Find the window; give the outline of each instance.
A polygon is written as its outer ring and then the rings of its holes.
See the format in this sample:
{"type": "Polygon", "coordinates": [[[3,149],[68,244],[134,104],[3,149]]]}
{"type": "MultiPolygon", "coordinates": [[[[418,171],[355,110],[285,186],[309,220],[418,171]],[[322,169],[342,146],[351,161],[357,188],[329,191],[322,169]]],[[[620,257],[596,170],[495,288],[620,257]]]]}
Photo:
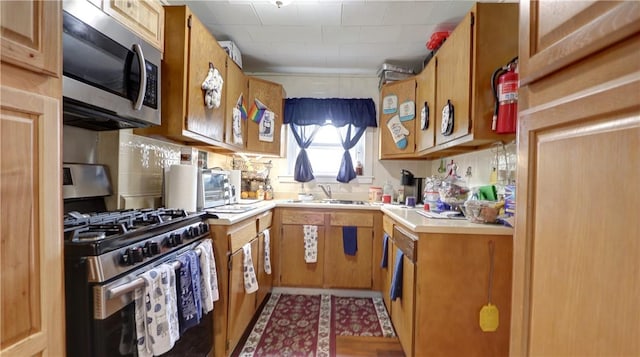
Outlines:
{"type": "MultiPolygon", "coordinates": [[[[307,150],[307,154],[311,163],[314,174],[317,178],[324,177],[333,179],[337,176],[344,152],[340,137],[345,135],[348,126],[337,128],[332,125],[325,125],[319,128],[314,138],[313,142],[307,150]]],[[[296,160],[300,149],[293,136],[290,129],[288,131],[288,148],[287,152],[288,168],[288,174],[293,175],[296,160]]],[[[362,161],[365,156],[365,134],[359,141],[349,152],[350,152],[354,167],[355,167],[358,161],[362,161]]]]}

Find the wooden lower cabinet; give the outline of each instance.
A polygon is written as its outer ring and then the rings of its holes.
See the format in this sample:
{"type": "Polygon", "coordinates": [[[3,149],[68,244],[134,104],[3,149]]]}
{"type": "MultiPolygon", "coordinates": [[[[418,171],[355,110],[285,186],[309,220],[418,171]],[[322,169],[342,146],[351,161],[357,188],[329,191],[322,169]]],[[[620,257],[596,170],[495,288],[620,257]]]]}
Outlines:
{"type": "Polygon", "coordinates": [[[374,267],[374,261],[380,258],[381,246],[373,243],[379,241],[382,214],[378,211],[352,210],[345,209],[341,210],[315,209],[303,210],[288,208],[277,208],[276,220],[279,225],[277,230],[278,252],[278,279],[273,283],[279,286],[319,288],[362,289],[379,289],[380,281],[377,264],[374,267]],[[305,224],[317,226],[318,241],[317,246],[317,262],[308,264],[305,260],[304,229],[305,224]],[[352,226],[357,228],[357,251],[355,256],[345,255],[343,247],[343,226],[352,226]]]}
{"type": "Polygon", "coordinates": [[[355,288],[370,289],[372,286],[372,261],[374,232],[373,228],[374,218],[372,214],[368,213],[329,213],[330,224],[328,234],[326,238],[325,253],[324,287],[329,288],[355,288]],[[343,244],[343,226],[348,226],[357,227],[357,250],[354,256],[348,255],[344,253],[343,244]]]}
{"type": "MultiPolygon", "coordinates": [[[[229,285],[229,295],[227,333],[227,338],[229,346],[229,353],[236,346],[253,317],[256,310],[257,293],[246,294],[244,283],[244,254],[242,248],[230,255],[230,268],[228,287],[229,285]]],[[[256,236],[251,242],[251,254],[255,269],[257,267],[258,257],[258,240],[256,236]]]]}
{"type": "MultiPolygon", "coordinates": [[[[284,286],[301,287],[322,287],[324,276],[324,249],[325,235],[323,226],[318,226],[317,257],[317,262],[308,264],[305,260],[305,251],[303,225],[284,224],[283,221],[280,240],[280,285],[284,286]]],[[[323,225],[324,223],[324,217],[320,215],[323,225]]],[[[315,222],[311,221],[308,223],[312,224],[315,222]]]]}
{"type": "MultiPolygon", "coordinates": [[[[406,356],[507,356],[509,352],[513,239],[511,235],[495,235],[416,233],[385,217],[385,227],[393,226],[393,240],[389,246],[389,270],[394,270],[397,248],[404,251],[402,297],[391,302],[390,315],[406,356]],[[479,323],[480,308],[489,302],[490,257],[489,248],[491,243],[494,248],[494,266],[492,280],[491,303],[499,309],[499,325],[495,332],[483,332],[479,323]],[[414,239],[411,247],[401,240],[402,236],[408,236],[414,239]]],[[[382,270],[380,274],[387,275],[390,283],[389,271],[382,270]]],[[[389,291],[383,291],[383,296],[389,295],[389,291]]]]}
{"type": "Polygon", "coordinates": [[[215,220],[210,220],[210,229],[213,241],[217,269],[220,298],[214,305],[214,357],[222,357],[230,355],[237,345],[249,325],[261,302],[271,290],[271,279],[260,274],[264,271],[263,263],[264,249],[264,230],[270,228],[272,215],[271,210],[231,225],[217,225],[215,220]],[[244,286],[244,263],[243,248],[244,244],[250,244],[253,264],[258,281],[259,291],[247,295],[244,286]]]}

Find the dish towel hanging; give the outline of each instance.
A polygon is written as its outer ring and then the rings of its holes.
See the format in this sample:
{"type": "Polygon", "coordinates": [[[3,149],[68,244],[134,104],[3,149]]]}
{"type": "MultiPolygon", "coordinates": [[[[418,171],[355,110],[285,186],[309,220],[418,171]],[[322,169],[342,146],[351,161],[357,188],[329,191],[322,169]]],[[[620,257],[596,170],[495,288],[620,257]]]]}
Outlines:
{"type": "Polygon", "coordinates": [[[393,302],[397,298],[402,298],[403,273],[403,259],[404,253],[399,249],[397,249],[394,271],[392,276],[392,280],[390,292],[390,297],[393,302]]]}
{"type": "Polygon", "coordinates": [[[243,247],[243,258],[244,278],[244,282],[245,292],[248,294],[252,293],[258,290],[258,284],[252,259],[251,252],[251,243],[246,243],[243,247]]]}
{"type": "Polygon", "coordinates": [[[200,264],[201,280],[202,310],[205,314],[213,310],[214,306],[214,302],[219,300],[219,293],[217,276],[216,263],[211,241],[212,240],[206,239],[195,248],[195,249],[200,251],[199,266],[200,264]]]}
{"type": "Polygon", "coordinates": [[[174,269],[169,264],[162,264],[157,267],[147,271],[141,275],[145,283],[144,287],[136,289],[134,293],[135,305],[137,348],[139,356],[149,356],[160,355],[169,351],[180,337],[176,300],[176,278],[174,269]]]}
{"type": "Polygon", "coordinates": [[[380,266],[382,268],[387,268],[388,266],[388,247],[389,235],[386,233],[384,233],[383,239],[382,256],[380,266]]]}
{"type": "Polygon", "coordinates": [[[266,274],[271,275],[270,251],[270,230],[266,228],[263,232],[264,236],[264,270],[266,274]]]}
{"type": "Polygon", "coordinates": [[[342,231],[343,229],[343,250],[346,255],[355,256],[357,251],[357,227],[353,226],[343,226],[342,231]]]}
{"type": "Polygon", "coordinates": [[[318,227],[313,225],[304,225],[303,228],[304,235],[305,261],[307,263],[317,263],[317,238],[318,240],[317,231],[318,227]]]}
{"type": "Polygon", "coordinates": [[[177,294],[178,315],[180,326],[180,332],[181,334],[189,328],[197,325],[202,317],[202,305],[201,284],[201,280],[199,263],[199,259],[195,251],[189,250],[177,258],[180,263],[177,294]]]}

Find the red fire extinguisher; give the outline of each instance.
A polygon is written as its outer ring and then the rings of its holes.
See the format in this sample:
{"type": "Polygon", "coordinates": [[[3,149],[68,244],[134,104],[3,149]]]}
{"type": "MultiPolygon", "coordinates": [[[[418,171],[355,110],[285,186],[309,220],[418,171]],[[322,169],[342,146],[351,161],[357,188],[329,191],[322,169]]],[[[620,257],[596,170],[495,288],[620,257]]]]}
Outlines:
{"type": "Polygon", "coordinates": [[[494,113],[492,123],[492,129],[500,134],[516,133],[518,111],[517,109],[518,93],[518,74],[517,70],[518,56],[505,65],[495,70],[493,74],[491,83],[495,102],[494,113]]]}

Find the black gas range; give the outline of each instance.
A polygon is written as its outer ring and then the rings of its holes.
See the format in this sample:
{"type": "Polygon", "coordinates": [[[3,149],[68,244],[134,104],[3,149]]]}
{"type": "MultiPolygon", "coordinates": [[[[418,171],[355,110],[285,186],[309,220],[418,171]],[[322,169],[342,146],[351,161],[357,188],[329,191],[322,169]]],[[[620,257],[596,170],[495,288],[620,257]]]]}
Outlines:
{"type": "MultiPolygon", "coordinates": [[[[106,193],[111,191],[98,183],[97,177],[103,177],[105,170],[94,165],[71,165],[70,185],[65,188],[64,249],[67,355],[72,356],[137,356],[135,330],[135,291],[145,286],[142,274],[163,264],[170,264],[177,272],[180,267],[178,257],[191,249],[198,253],[200,243],[211,238],[207,219],[212,216],[204,212],[190,213],[180,209],[163,208],[131,209],[109,211],[97,209],[104,208],[103,196],[91,196],[98,192],[106,193]],[[70,207],[96,208],[96,211],[80,212],[66,209],[70,207]]],[[[172,349],[162,356],[206,356],[211,352],[213,344],[212,313],[208,313],[199,323],[182,334],[172,349]]]]}

